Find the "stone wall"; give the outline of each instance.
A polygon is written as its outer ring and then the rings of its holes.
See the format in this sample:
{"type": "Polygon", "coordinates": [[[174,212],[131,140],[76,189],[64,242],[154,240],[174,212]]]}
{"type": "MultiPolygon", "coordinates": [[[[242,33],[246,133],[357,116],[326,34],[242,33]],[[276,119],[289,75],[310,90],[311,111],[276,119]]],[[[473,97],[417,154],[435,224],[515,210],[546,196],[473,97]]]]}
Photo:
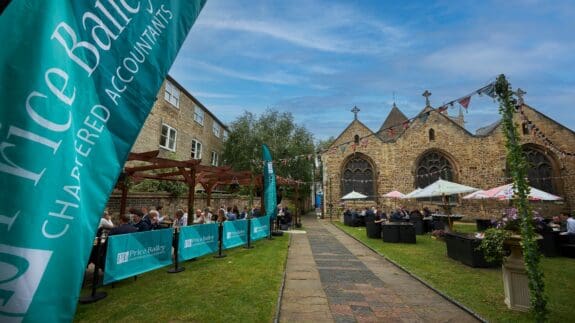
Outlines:
{"type": "MultiPolygon", "coordinates": [[[[187,197],[183,197],[175,198],[171,197],[169,193],[159,192],[152,193],[128,193],[127,206],[128,209],[134,207],[139,209],[143,207],[154,207],[161,204],[165,213],[173,216],[176,210],[180,208],[184,209],[187,208],[187,197]]],[[[212,194],[211,207],[213,209],[218,208],[223,205],[228,206],[232,206],[236,205],[241,210],[245,206],[249,206],[249,197],[245,196],[226,194],[212,194]]],[[[115,216],[119,215],[121,194],[115,191],[110,197],[107,206],[108,210],[115,216]]],[[[194,207],[204,209],[207,205],[207,199],[205,194],[196,194],[194,207]]],[[[295,207],[294,203],[291,199],[283,198],[281,204],[287,206],[293,211],[295,207]]],[[[309,198],[302,202],[302,211],[310,211],[311,205],[309,198]]],[[[254,206],[260,207],[260,197],[254,197],[254,206]]]]}
{"type": "MultiPolygon", "coordinates": [[[[468,132],[443,115],[433,111],[426,121],[416,120],[395,142],[384,142],[358,120],[354,120],[335,141],[332,147],[338,147],[335,151],[325,153],[321,156],[324,169],[324,177],[323,188],[326,204],[330,201],[336,205],[340,204],[342,170],[347,160],[357,154],[361,154],[372,163],[376,177],[375,190],[378,196],[372,201],[357,204],[373,205],[377,204],[392,207],[394,202],[380,198],[387,192],[397,190],[407,193],[415,189],[415,175],[418,158],[430,151],[437,151],[449,159],[454,169],[454,181],[467,185],[484,189],[496,187],[510,182],[506,175],[506,153],[501,125],[485,136],[477,136],[468,132]],[[362,137],[369,135],[367,145],[358,145],[354,148],[350,145],[343,151],[340,145],[344,143],[352,143],[355,135],[362,137]],[[435,130],[435,140],[429,140],[429,129],[435,130]]],[[[540,140],[530,135],[521,135],[522,144],[534,145],[545,152],[555,165],[557,179],[555,185],[559,193],[565,200],[563,204],[549,203],[542,203],[534,206],[541,209],[544,215],[551,216],[562,210],[572,211],[575,201],[575,158],[563,158],[545,147],[540,140]]],[[[526,105],[524,109],[529,119],[535,123],[549,139],[567,151],[575,152],[575,134],[570,130],[560,125],[526,105]]],[[[484,217],[489,218],[500,213],[505,206],[504,202],[497,202],[492,206],[488,205],[489,210],[485,213],[476,201],[461,201],[460,206],[453,211],[473,217],[484,217]]],[[[421,203],[401,200],[397,202],[414,207],[422,207],[421,203]]],[[[516,122],[520,123],[518,114],[516,122]]],[[[435,209],[435,205],[428,205],[435,209]]]]}
{"type": "Polygon", "coordinates": [[[221,156],[223,152],[223,130],[227,128],[220,122],[198,101],[174,80],[168,77],[168,79],[173,85],[180,89],[180,98],[179,107],[176,107],[164,99],[165,86],[166,81],[162,84],[153,107],[145,122],[139,135],[132,149],[132,152],[143,152],[160,149],[160,157],[182,160],[187,160],[191,158],[192,139],[199,140],[202,144],[202,165],[210,165],[211,159],[211,152],[214,151],[220,156],[220,166],[221,164],[221,156]],[[174,152],[159,146],[162,126],[162,124],[166,124],[177,130],[176,143],[176,148],[174,152]],[[194,110],[197,105],[205,111],[203,126],[194,120],[194,110]],[[215,123],[221,125],[221,130],[220,137],[215,136],[212,129],[215,123]]]}

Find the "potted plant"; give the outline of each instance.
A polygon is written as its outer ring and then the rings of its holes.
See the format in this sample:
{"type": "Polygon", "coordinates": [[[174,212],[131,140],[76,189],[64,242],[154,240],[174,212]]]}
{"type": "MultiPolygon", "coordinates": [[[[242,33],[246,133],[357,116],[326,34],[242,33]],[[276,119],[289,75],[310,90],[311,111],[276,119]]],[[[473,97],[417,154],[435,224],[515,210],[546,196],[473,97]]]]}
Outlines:
{"type": "MultiPolygon", "coordinates": [[[[495,223],[495,227],[485,231],[481,243],[477,248],[484,252],[485,258],[488,262],[502,262],[502,266],[505,296],[505,302],[510,309],[525,311],[530,310],[530,297],[529,284],[524,262],[521,242],[520,227],[520,219],[515,208],[509,208],[501,219],[495,223]]],[[[545,225],[542,219],[537,212],[532,212],[532,222],[537,231],[541,232],[545,225]]]]}

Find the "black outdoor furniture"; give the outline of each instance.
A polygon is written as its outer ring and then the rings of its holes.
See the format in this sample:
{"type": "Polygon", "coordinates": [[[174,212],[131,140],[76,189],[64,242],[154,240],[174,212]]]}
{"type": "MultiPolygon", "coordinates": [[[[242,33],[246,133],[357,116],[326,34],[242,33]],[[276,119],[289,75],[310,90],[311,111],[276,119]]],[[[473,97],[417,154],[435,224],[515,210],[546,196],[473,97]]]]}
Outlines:
{"type": "Polygon", "coordinates": [[[365,216],[362,216],[358,213],[354,213],[356,212],[352,213],[352,221],[351,226],[355,227],[364,226],[365,226],[365,216]]]}
{"type": "Polygon", "coordinates": [[[448,257],[461,262],[467,266],[476,267],[495,267],[501,264],[487,262],[482,251],[477,249],[481,242],[481,239],[474,238],[472,235],[452,232],[447,232],[444,237],[446,244],[448,257]]]}
{"type": "Polygon", "coordinates": [[[423,220],[419,219],[420,220],[415,219],[417,220],[410,220],[411,224],[412,222],[415,230],[415,234],[418,235],[422,235],[426,232],[424,228],[424,224],[423,220]]]}
{"type": "Polygon", "coordinates": [[[415,226],[410,223],[406,223],[399,226],[399,234],[400,242],[403,243],[411,243],[415,244],[416,242],[416,235],[415,226]]]}
{"type": "Polygon", "coordinates": [[[344,225],[348,226],[352,226],[352,213],[350,212],[345,212],[344,215],[344,225]]]}
{"type": "Polygon", "coordinates": [[[572,235],[561,235],[559,236],[560,242],[559,246],[560,252],[562,256],[571,258],[575,258],[575,235],[571,234],[572,235]]]}
{"type": "Polygon", "coordinates": [[[542,254],[546,257],[556,257],[560,255],[559,244],[560,232],[558,231],[546,230],[541,233],[542,239],[538,240],[539,244],[539,248],[542,254]]]}
{"type": "Polygon", "coordinates": [[[367,215],[365,220],[367,237],[370,238],[375,238],[380,239],[381,237],[382,228],[381,223],[375,223],[375,216],[373,215],[369,215],[368,217],[367,215]]]}
{"type": "Polygon", "coordinates": [[[477,231],[482,232],[492,227],[492,221],[488,219],[476,219],[476,225],[477,231]]]}
{"type": "Polygon", "coordinates": [[[393,222],[391,223],[387,223],[382,225],[382,237],[384,242],[389,242],[396,243],[400,242],[407,243],[416,243],[415,230],[413,223],[401,223],[393,222]]]}

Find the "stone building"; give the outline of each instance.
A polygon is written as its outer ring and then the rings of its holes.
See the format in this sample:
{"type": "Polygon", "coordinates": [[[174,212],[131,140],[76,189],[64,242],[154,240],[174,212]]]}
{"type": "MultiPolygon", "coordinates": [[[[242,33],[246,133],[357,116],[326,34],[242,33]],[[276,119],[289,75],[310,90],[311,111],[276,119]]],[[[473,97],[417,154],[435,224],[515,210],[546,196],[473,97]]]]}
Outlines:
{"type": "Polygon", "coordinates": [[[223,144],[228,135],[228,128],[198,100],[169,75],[167,77],[157,95],[157,99],[133,147],[131,152],[142,152],[156,150],[160,151],[160,157],[182,160],[195,159],[201,159],[201,164],[208,165],[221,166],[222,162],[223,144]]]}
{"type": "MultiPolygon", "coordinates": [[[[427,99],[426,107],[410,122],[395,104],[379,130],[374,132],[362,123],[357,116],[358,110],[354,108],[355,118],[336,139],[327,151],[323,152],[321,156],[324,177],[323,190],[326,202],[325,212],[329,213],[329,202],[337,211],[342,196],[354,190],[369,196],[366,201],[351,202],[356,207],[380,204],[386,209],[402,204],[408,207],[437,207],[432,201],[390,200],[382,198],[385,193],[395,190],[407,193],[418,187],[424,187],[440,178],[483,189],[491,188],[511,182],[508,174],[502,126],[499,121],[471,133],[464,128],[464,119],[461,111],[456,118],[431,107],[427,99]]],[[[524,125],[520,130],[522,146],[530,163],[529,176],[530,185],[563,197],[563,202],[533,203],[534,207],[541,210],[545,216],[551,216],[562,210],[571,211],[575,206],[575,156],[564,156],[549,148],[524,125]]],[[[569,152],[575,152],[575,132],[565,127],[524,103],[523,112],[557,148],[569,152]]],[[[458,199],[454,212],[466,215],[470,218],[498,216],[507,202],[493,201],[471,201],[458,199]]],[[[516,113],[516,123],[522,125],[520,113],[516,113]]]]}

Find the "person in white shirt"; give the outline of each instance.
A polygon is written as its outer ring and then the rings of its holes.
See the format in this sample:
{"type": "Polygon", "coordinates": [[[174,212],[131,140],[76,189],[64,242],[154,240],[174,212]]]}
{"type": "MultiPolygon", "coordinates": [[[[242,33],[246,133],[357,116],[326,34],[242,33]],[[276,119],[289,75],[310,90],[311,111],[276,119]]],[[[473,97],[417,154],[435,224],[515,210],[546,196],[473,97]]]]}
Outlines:
{"type": "Polygon", "coordinates": [[[575,220],[573,217],[573,215],[570,215],[567,219],[566,223],[567,233],[567,234],[571,235],[575,235],[575,220]]]}
{"type": "Polygon", "coordinates": [[[187,226],[187,220],[188,220],[187,216],[182,209],[178,209],[175,214],[175,218],[174,220],[173,227],[176,227],[187,226]]]}
{"type": "Polygon", "coordinates": [[[201,209],[196,209],[196,211],[194,215],[193,224],[204,224],[205,222],[205,216],[201,209]]]}
{"type": "Polygon", "coordinates": [[[206,207],[203,212],[205,221],[205,222],[203,223],[208,224],[213,222],[213,215],[208,207],[206,207]]]}
{"type": "Polygon", "coordinates": [[[100,231],[100,229],[105,230],[110,230],[114,228],[114,225],[112,221],[111,220],[111,216],[110,216],[108,211],[106,210],[105,210],[100,221],[98,228],[100,231]]]}

